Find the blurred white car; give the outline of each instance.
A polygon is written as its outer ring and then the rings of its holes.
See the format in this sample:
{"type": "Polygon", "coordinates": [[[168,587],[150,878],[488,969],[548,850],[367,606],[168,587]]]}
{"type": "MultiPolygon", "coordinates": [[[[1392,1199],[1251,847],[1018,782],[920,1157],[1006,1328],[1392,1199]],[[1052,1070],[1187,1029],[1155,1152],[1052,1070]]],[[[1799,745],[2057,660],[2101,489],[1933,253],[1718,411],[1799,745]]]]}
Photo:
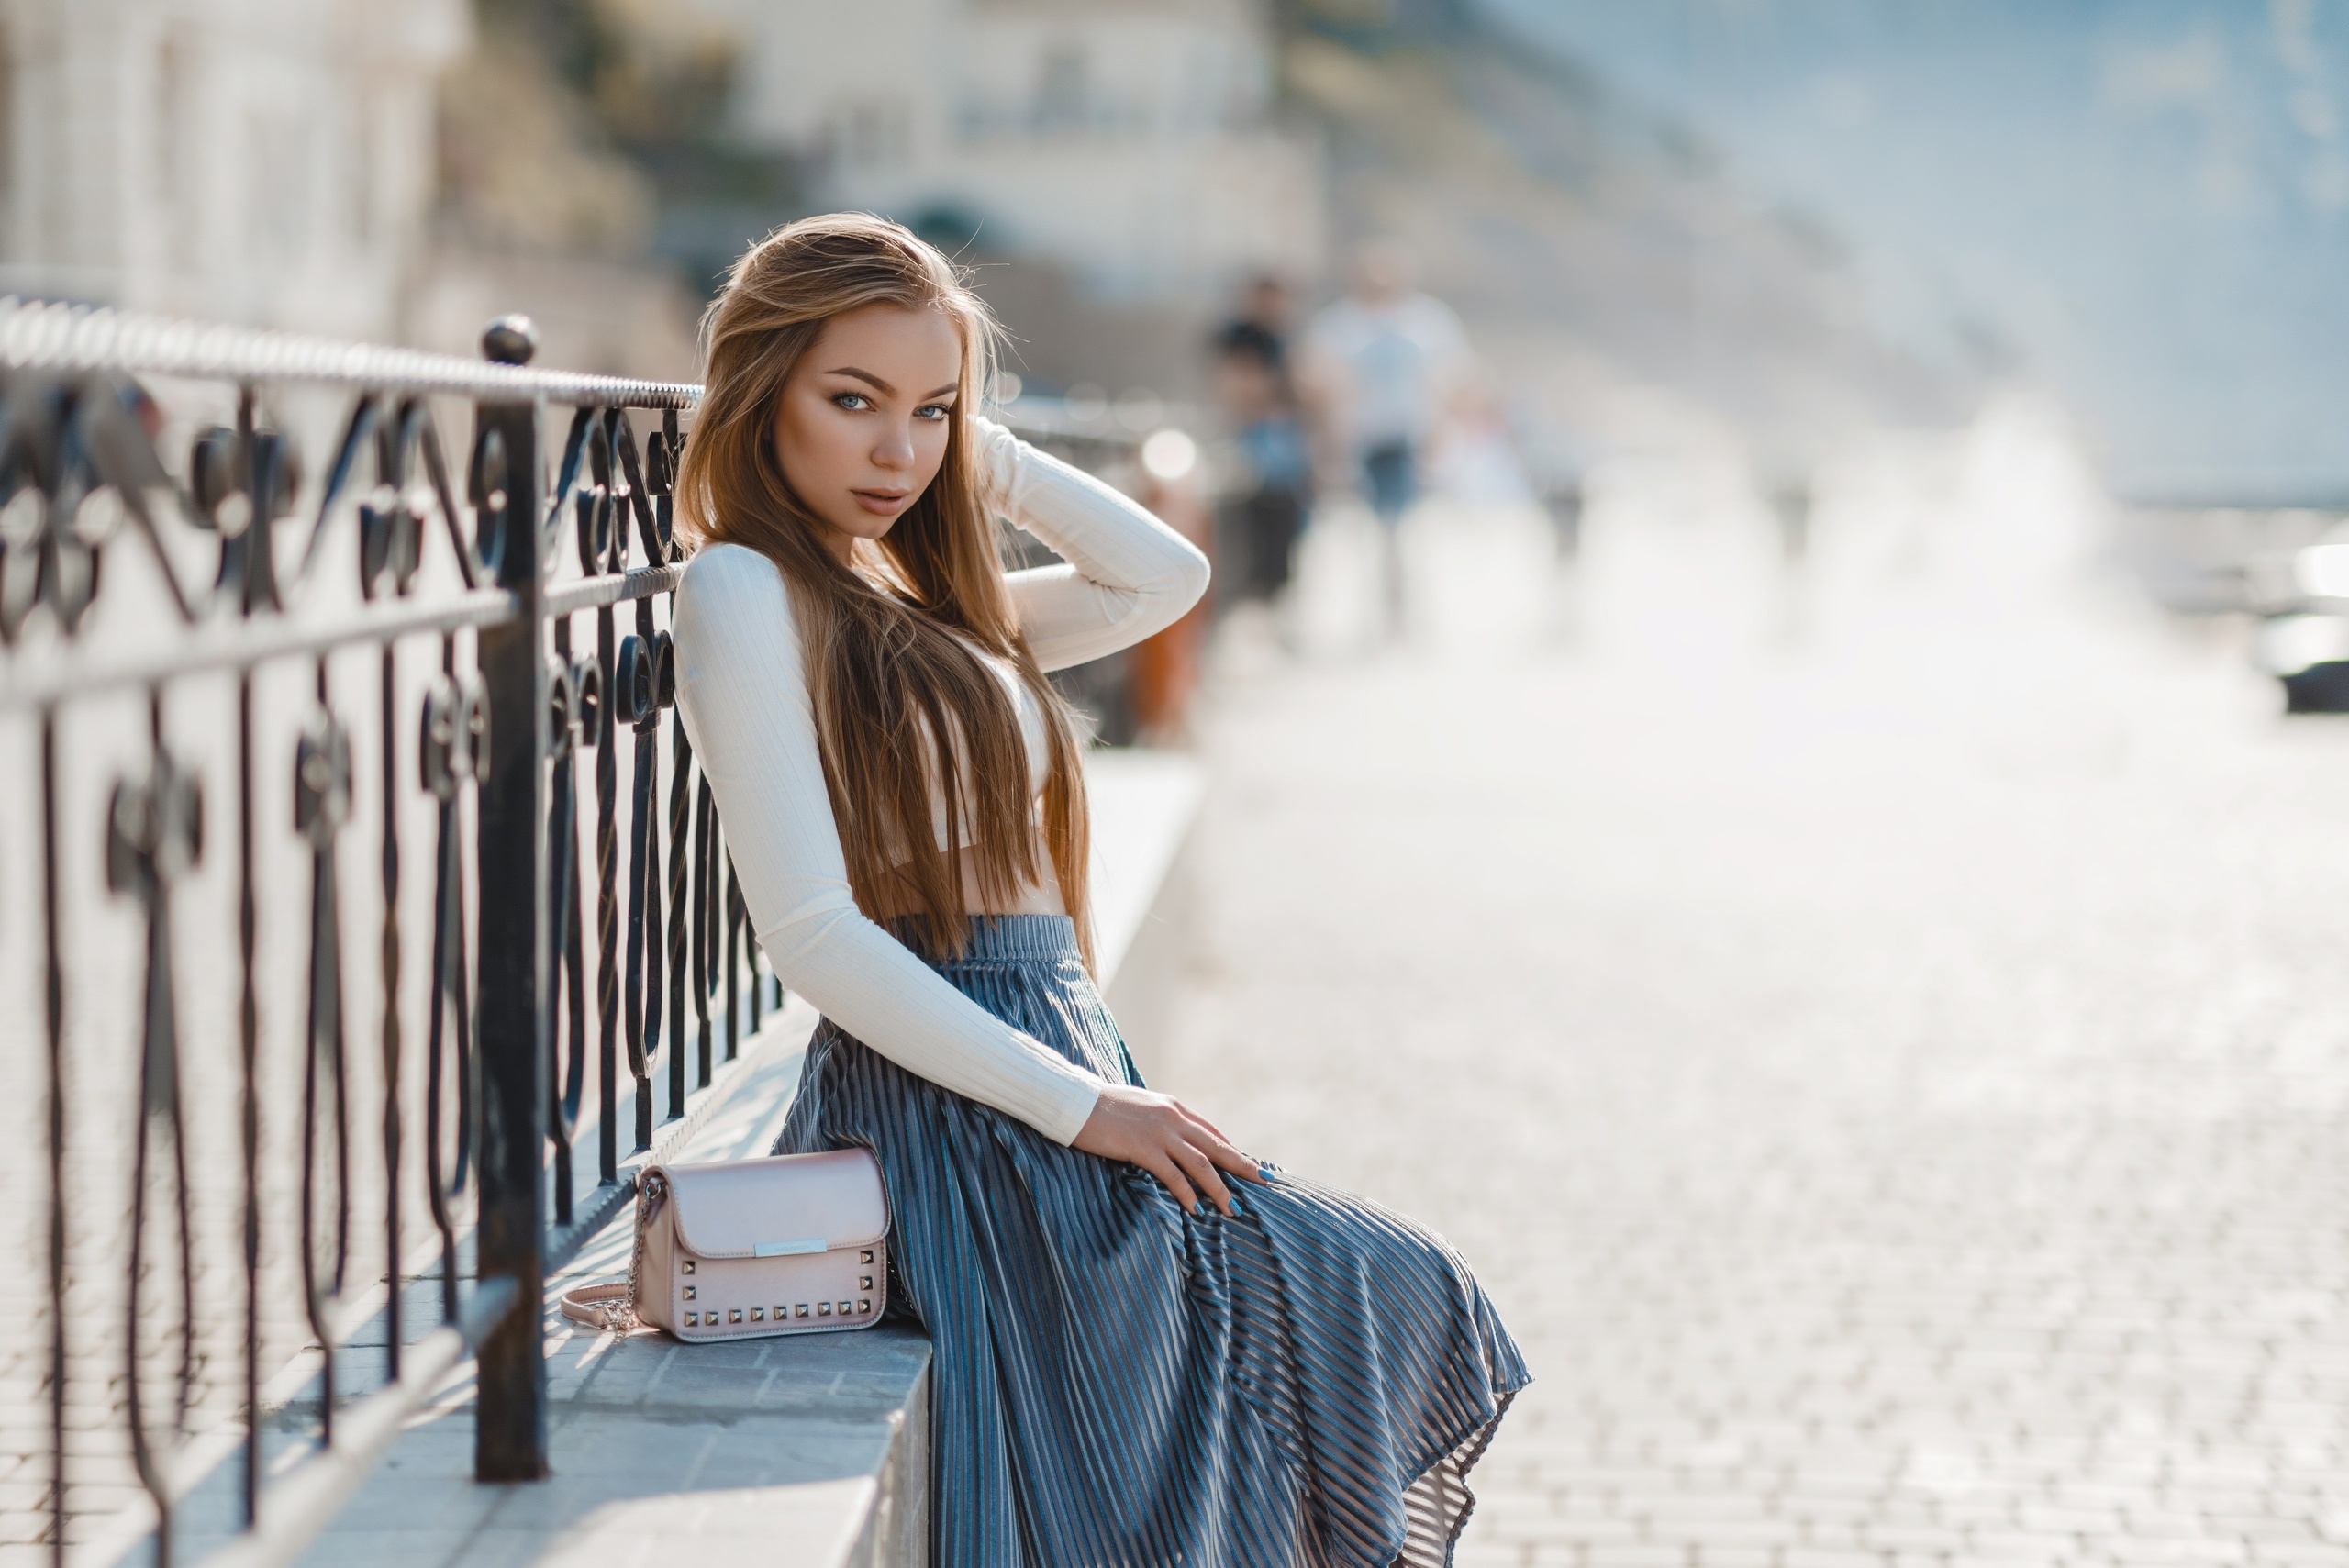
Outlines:
{"type": "Polygon", "coordinates": [[[2349,712],[2349,524],[2331,529],[2321,540],[2289,554],[2288,583],[2278,584],[2258,635],[2254,655],[2262,667],[2278,678],[2286,691],[2288,711],[2297,713],[2349,712]]]}

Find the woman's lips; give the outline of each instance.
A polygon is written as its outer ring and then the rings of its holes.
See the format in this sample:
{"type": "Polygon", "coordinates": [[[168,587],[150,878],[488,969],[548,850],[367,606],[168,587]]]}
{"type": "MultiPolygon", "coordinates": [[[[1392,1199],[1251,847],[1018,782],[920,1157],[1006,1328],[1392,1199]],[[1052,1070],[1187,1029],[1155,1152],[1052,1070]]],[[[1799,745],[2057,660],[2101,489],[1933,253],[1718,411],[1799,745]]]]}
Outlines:
{"type": "Polygon", "coordinates": [[[857,489],[852,492],[866,512],[878,516],[894,516],[907,505],[911,497],[910,491],[898,491],[857,489]]]}

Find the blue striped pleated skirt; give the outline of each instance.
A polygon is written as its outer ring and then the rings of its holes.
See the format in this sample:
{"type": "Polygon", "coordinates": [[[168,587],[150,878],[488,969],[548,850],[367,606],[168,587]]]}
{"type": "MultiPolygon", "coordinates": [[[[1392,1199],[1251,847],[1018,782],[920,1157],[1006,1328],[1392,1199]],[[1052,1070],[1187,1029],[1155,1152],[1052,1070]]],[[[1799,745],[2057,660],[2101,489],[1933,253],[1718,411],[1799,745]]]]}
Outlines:
{"type": "MultiPolygon", "coordinates": [[[[1464,1261],[1437,1237],[1374,1204],[1276,1171],[1269,1186],[1235,1184],[1241,1215],[1186,1214],[1147,1173],[1060,1146],[1020,1121],[910,1074],[826,1022],[815,1034],[778,1153],[868,1146],[884,1170],[893,1216],[891,1304],[917,1315],[933,1341],[931,1452],[935,1568],[1387,1568],[1444,1565],[1473,1503],[1464,1480],[1529,1373],[1464,1261]]],[[[1060,916],[984,918],[963,955],[938,966],[947,980],[992,1012],[1110,1081],[1140,1079],[1060,916]]]]}

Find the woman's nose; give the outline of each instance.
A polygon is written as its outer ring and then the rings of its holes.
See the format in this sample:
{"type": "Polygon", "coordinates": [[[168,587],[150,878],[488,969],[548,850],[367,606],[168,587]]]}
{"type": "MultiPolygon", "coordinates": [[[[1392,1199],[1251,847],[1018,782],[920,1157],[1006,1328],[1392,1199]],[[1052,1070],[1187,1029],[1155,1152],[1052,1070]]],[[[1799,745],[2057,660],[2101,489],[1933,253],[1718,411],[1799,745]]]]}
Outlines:
{"type": "Polygon", "coordinates": [[[872,457],[878,466],[892,470],[911,468],[914,458],[914,450],[909,430],[893,428],[877,442],[872,457]]]}

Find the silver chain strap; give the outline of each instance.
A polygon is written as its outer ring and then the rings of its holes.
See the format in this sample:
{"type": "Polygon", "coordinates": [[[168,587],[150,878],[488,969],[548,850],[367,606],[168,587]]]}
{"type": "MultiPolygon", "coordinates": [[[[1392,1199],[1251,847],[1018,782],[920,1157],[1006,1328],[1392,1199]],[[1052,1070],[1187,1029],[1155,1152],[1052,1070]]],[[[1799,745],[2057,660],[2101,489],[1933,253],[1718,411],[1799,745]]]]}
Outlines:
{"type": "Polygon", "coordinates": [[[603,1329],[618,1332],[630,1332],[641,1325],[636,1304],[640,1299],[642,1266],[650,1228],[666,1196],[667,1185],[664,1176],[655,1170],[640,1178],[637,1221],[628,1275],[628,1291],[625,1298],[599,1305],[603,1329]]]}

